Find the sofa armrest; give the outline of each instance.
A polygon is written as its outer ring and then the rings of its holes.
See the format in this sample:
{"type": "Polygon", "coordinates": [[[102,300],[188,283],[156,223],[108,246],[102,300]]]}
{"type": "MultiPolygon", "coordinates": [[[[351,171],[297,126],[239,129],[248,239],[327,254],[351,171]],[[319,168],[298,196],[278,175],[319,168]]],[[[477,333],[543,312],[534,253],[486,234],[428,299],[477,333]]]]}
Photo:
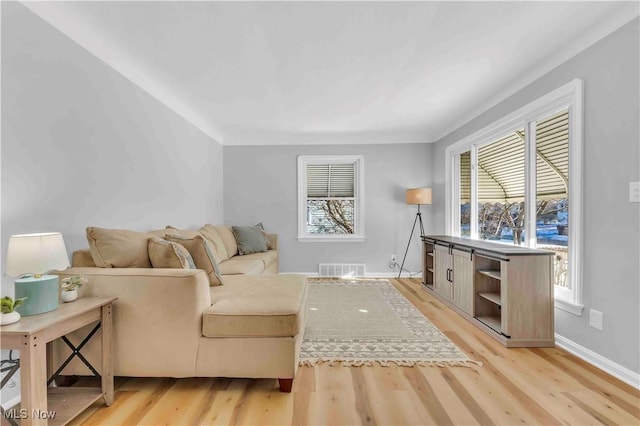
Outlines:
{"type": "Polygon", "coordinates": [[[79,289],[80,296],[105,296],[118,297],[113,306],[114,336],[113,348],[115,373],[119,375],[144,376],[191,376],[195,370],[197,349],[202,332],[202,314],[211,304],[210,286],[206,274],[201,270],[133,268],[72,267],[55,273],[61,278],[73,275],[84,275],[89,281],[79,289]]]}
{"type": "Polygon", "coordinates": [[[278,248],[278,236],[279,235],[275,234],[264,233],[263,235],[267,238],[270,246],[271,246],[271,250],[277,250],[278,248]]]}

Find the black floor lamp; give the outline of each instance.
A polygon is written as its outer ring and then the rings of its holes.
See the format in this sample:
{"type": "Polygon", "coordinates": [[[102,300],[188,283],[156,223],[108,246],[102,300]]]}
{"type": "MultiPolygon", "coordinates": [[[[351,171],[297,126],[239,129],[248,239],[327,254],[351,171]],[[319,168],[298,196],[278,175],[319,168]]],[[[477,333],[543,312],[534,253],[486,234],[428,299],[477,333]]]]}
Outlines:
{"type": "Polygon", "coordinates": [[[416,215],[407,246],[399,272],[398,278],[400,278],[411,242],[416,225],[419,221],[420,231],[420,236],[424,237],[424,230],[420,206],[432,203],[432,188],[416,188],[412,189],[407,189],[406,194],[406,204],[419,206],[416,215]]]}

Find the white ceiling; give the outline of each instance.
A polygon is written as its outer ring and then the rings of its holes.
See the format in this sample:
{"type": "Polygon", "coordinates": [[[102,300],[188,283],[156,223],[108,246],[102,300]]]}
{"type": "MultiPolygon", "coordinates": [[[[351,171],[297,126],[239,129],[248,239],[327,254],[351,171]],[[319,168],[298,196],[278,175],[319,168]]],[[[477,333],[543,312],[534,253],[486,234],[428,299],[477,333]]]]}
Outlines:
{"type": "Polygon", "coordinates": [[[265,144],[383,143],[434,142],[638,15],[638,2],[184,2],[88,2],[24,2],[31,10],[218,141],[226,145],[265,144]]]}

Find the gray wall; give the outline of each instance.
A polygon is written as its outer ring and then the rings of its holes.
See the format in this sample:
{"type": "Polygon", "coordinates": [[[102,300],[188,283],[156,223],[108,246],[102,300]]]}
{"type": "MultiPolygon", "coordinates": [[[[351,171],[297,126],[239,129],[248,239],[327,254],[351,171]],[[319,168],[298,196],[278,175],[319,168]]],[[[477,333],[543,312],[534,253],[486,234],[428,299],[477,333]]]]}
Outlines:
{"type": "Polygon", "coordinates": [[[445,226],[444,206],[445,176],[444,170],[445,148],[524,105],[576,78],[584,79],[584,199],[583,300],[585,310],[581,318],[556,308],[556,332],[565,337],[635,372],[640,372],[640,285],[640,204],[629,202],[629,182],[640,180],[639,63],[639,18],[631,22],[439,141],[435,146],[432,157],[434,197],[433,229],[441,233],[445,226]],[[589,308],[604,312],[604,328],[601,332],[588,326],[589,308]]]}
{"type": "MultiPolygon", "coordinates": [[[[86,247],[85,226],[92,225],[145,230],[171,224],[186,226],[222,222],[222,147],[18,3],[2,2],[2,43],[1,224],[2,275],[8,239],[11,234],[51,231],[62,231],[68,251],[86,247]]],[[[20,394],[20,378],[17,374],[13,379],[18,386],[3,389],[0,403],[9,403],[20,394]]],[[[2,295],[13,295],[13,278],[2,277],[2,295]]],[[[2,351],[2,359],[8,359],[8,351],[2,351]]]]}
{"type": "MultiPolygon", "coordinates": [[[[406,247],[417,208],[405,204],[405,188],[430,186],[430,164],[431,144],[384,144],[377,145],[273,146],[224,146],[224,219],[227,224],[252,225],[261,221],[268,230],[279,234],[280,268],[281,272],[318,272],[318,263],[365,263],[367,273],[391,273],[388,264],[390,254],[396,254],[400,263],[406,247]],[[319,155],[360,154],[364,156],[365,168],[365,241],[360,243],[351,242],[333,243],[298,243],[297,238],[297,155],[319,155]]],[[[405,267],[413,272],[420,271],[420,256],[419,239],[415,234],[405,267]]],[[[426,222],[432,210],[432,206],[422,206],[426,222]]]]}
{"type": "Polygon", "coordinates": [[[84,230],[89,225],[145,230],[172,224],[176,226],[200,226],[206,222],[222,222],[222,146],[197,129],[18,3],[3,2],[2,8],[2,250],[6,250],[10,234],[49,231],[62,231],[69,252],[87,246],[84,230]]]}

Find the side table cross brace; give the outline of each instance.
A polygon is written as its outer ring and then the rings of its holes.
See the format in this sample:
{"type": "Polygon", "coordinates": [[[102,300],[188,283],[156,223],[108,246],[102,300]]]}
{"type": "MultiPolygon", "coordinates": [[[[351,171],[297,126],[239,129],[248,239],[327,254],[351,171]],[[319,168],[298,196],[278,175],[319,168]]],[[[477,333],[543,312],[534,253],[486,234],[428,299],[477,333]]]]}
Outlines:
{"type": "Polygon", "coordinates": [[[95,377],[101,377],[97,371],[84,356],[80,352],[85,345],[101,327],[101,322],[98,322],[92,330],[83,340],[77,347],[73,345],[65,335],[60,338],[71,348],[72,352],[68,357],[47,381],[47,385],[50,385],[59,375],[70,362],[77,356],[89,369],[95,377]]]}

